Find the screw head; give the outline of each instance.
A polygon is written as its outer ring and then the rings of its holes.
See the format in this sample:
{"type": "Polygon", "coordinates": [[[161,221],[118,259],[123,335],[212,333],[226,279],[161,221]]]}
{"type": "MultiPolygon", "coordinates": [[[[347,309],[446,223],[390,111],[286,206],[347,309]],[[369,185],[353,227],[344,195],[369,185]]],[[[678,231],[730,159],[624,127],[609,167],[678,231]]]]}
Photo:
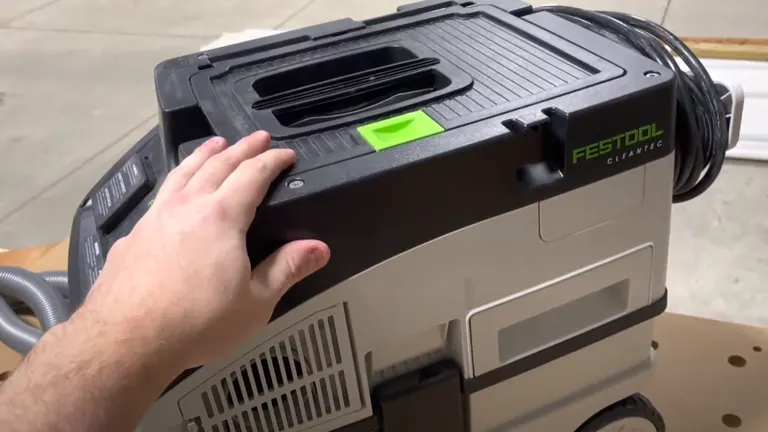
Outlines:
{"type": "Polygon", "coordinates": [[[301,187],[304,185],[304,181],[300,179],[294,179],[290,181],[289,180],[288,187],[292,189],[296,189],[301,187]]]}
{"type": "Polygon", "coordinates": [[[659,72],[655,71],[648,71],[644,73],[644,76],[648,78],[652,78],[659,77],[661,74],[659,72]]]}

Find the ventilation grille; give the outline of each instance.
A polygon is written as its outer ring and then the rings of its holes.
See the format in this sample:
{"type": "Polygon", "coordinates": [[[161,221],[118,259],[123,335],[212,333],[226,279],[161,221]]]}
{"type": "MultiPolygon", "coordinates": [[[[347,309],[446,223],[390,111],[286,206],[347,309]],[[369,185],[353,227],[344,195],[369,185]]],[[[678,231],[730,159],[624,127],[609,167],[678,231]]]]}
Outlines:
{"type": "Polygon", "coordinates": [[[303,430],[361,408],[357,379],[343,307],[341,305],[315,314],[287,330],[221,371],[181,401],[184,418],[196,418],[203,430],[211,432],[291,432],[303,430]]]}

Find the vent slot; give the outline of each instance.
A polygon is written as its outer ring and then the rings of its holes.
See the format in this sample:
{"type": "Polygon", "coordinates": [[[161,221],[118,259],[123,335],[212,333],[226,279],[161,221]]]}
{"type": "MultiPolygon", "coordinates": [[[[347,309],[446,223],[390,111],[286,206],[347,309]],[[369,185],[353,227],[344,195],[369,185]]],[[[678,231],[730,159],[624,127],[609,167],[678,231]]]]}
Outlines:
{"type": "Polygon", "coordinates": [[[362,408],[355,367],[343,307],[339,306],[319,312],[292,327],[208,379],[209,380],[179,402],[185,418],[200,417],[203,430],[226,432],[292,432],[306,429],[339,416],[362,408]]]}
{"type": "Polygon", "coordinates": [[[273,113],[278,123],[286,127],[304,127],[326,122],[376,109],[383,108],[401,103],[437,92],[449,86],[452,82],[446,76],[433,69],[428,69],[406,75],[402,75],[387,79],[369,81],[369,84],[355,87],[331,94],[325,97],[275,109],[273,113]]]}
{"type": "Polygon", "coordinates": [[[374,70],[362,72],[347,76],[343,76],[320,83],[288,91],[277,95],[264,98],[253,104],[253,108],[259,110],[270,109],[284,105],[291,105],[309,99],[315,99],[347,91],[353,91],[361,86],[378,81],[395,78],[419,71],[439,63],[439,59],[433,58],[410,60],[396,65],[381,67],[374,70]]]}
{"type": "Polygon", "coordinates": [[[387,46],[325,59],[265,76],[253,81],[253,88],[262,98],[288,92],[305,87],[334,81],[340,78],[358,76],[358,74],[373,72],[383,67],[389,67],[419,58],[416,54],[403,46],[387,46]]]}
{"type": "Polygon", "coordinates": [[[334,316],[330,316],[328,320],[330,329],[331,341],[333,347],[334,355],[335,360],[337,364],[341,362],[341,353],[337,336],[336,335],[337,329],[336,331],[335,321],[333,317],[334,316]]]}
{"type": "Polygon", "coordinates": [[[215,385],[211,386],[211,390],[216,406],[216,412],[217,414],[221,414],[225,411],[224,410],[219,391],[217,386],[215,385]]]}

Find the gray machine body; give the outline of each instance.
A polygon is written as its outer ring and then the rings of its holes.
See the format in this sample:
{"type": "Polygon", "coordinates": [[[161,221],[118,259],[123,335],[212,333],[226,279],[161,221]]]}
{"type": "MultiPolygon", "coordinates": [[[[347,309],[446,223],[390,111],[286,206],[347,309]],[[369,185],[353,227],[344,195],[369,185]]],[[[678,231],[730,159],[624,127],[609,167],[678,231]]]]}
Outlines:
{"type": "MultiPolygon", "coordinates": [[[[206,431],[244,430],[298,432],[328,432],[372,416],[371,390],[381,382],[442,359],[451,359],[460,367],[464,380],[480,376],[621,318],[664,297],[670,223],[674,154],[606,179],[458,230],[395,256],[339,284],[281,316],[222,361],[202,367],[165,394],[145,417],[142,430],[152,431],[201,426],[206,431]],[[246,380],[276,383],[254,397],[232,397],[248,393],[246,380]]],[[[467,428],[474,432],[497,431],[545,432],[573,431],[599,410],[641,390],[645,376],[653,367],[653,320],[648,320],[532,369],[466,396],[467,428]]]]}

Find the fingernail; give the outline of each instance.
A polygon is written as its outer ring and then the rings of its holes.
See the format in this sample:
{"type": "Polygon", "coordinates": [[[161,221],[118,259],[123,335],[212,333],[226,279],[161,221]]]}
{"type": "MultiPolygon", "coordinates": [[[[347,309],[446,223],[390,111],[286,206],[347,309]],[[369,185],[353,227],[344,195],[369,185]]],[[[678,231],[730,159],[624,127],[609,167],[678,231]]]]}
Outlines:
{"type": "MultiPolygon", "coordinates": [[[[219,136],[211,138],[210,139],[203,144],[203,145],[214,146],[220,146],[224,145],[225,141],[226,140],[222,137],[217,137],[219,136]]],[[[199,146],[198,149],[200,148],[199,146]]]]}
{"type": "Polygon", "coordinates": [[[293,162],[295,162],[296,158],[296,152],[292,149],[282,148],[284,149],[279,149],[286,152],[290,154],[290,157],[293,162]]]}
{"type": "Polygon", "coordinates": [[[262,139],[270,139],[271,137],[269,133],[263,130],[259,130],[261,131],[257,131],[251,134],[251,136],[258,137],[262,137],[262,139]]]}
{"type": "Polygon", "coordinates": [[[320,267],[324,264],[325,259],[325,255],[323,250],[319,248],[313,248],[310,253],[310,261],[314,270],[318,269],[320,267]]]}

